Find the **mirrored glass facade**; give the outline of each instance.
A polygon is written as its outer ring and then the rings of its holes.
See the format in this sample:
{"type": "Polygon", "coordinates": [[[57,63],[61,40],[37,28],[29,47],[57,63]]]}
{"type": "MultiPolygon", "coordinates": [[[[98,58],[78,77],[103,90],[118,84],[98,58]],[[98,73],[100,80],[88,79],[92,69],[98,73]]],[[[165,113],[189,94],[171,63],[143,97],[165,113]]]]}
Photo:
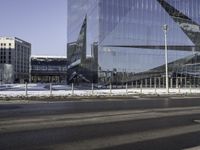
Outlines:
{"type": "Polygon", "coordinates": [[[190,79],[194,80],[194,82],[198,84],[200,73],[199,67],[200,33],[200,1],[198,0],[68,0],[68,58],[71,64],[69,67],[69,77],[73,74],[79,75],[88,81],[106,84],[113,82],[117,84],[147,80],[148,83],[151,78],[163,78],[165,74],[164,32],[162,28],[165,23],[169,28],[167,34],[169,72],[171,78],[186,78],[185,82],[190,79]]]}

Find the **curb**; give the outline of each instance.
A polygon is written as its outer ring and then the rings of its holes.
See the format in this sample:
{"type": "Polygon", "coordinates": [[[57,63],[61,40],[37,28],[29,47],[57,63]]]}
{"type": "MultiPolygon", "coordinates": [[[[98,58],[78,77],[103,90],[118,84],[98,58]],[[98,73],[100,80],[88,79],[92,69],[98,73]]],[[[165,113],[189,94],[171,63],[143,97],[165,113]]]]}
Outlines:
{"type": "Polygon", "coordinates": [[[80,96],[76,95],[64,96],[30,96],[31,97],[27,96],[11,97],[0,97],[0,101],[9,101],[18,100],[35,101],[79,101],[84,99],[85,100],[92,100],[97,99],[101,100],[112,99],[122,99],[120,98],[127,99],[131,99],[148,98],[169,98],[173,97],[180,98],[188,98],[186,97],[199,98],[200,96],[200,94],[168,94],[170,95],[164,94],[136,94],[130,95],[131,94],[127,95],[107,95],[89,96],[80,96]]]}

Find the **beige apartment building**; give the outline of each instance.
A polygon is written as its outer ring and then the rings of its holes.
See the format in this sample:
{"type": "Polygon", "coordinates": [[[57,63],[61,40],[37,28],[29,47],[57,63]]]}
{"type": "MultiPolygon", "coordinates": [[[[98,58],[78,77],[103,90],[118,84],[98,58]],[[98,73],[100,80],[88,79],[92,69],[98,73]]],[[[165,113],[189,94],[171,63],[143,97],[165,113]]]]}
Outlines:
{"type": "Polygon", "coordinates": [[[29,80],[29,74],[31,50],[31,44],[25,41],[15,37],[0,37],[0,82],[3,83],[19,83],[28,82],[29,80]]]}

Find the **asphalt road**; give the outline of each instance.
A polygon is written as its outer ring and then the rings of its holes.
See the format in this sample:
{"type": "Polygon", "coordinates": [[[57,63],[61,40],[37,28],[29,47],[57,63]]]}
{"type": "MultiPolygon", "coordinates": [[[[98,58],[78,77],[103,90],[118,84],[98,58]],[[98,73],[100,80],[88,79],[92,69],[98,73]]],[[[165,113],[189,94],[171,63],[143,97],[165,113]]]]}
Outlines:
{"type": "Polygon", "coordinates": [[[168,98],[141,98],[119,99],[88,100],[65,102],[36,103],[22,104],[18,103],[6,104],[0,104],[0,150],[53,150],[127,150],[177,150],[188,149],[186,150],[200,149],[200,98],[194,98],[174,97],[168,98]]]}

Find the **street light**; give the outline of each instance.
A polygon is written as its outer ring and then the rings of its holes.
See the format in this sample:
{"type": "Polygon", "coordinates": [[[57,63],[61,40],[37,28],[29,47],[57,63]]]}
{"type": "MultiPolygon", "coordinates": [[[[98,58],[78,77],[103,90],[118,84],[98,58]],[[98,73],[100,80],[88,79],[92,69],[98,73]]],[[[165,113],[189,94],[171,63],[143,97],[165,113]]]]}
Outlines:
{"type": "Polygon", "coordinates": [[[167,36],[168,26],[166,23],[164,26],[163,24],[163,28],[165,39],[165,63],[166,77],[166,91],[168,95],[169,92],[168,77],[168,56],[167,41],[167,36]]]}

